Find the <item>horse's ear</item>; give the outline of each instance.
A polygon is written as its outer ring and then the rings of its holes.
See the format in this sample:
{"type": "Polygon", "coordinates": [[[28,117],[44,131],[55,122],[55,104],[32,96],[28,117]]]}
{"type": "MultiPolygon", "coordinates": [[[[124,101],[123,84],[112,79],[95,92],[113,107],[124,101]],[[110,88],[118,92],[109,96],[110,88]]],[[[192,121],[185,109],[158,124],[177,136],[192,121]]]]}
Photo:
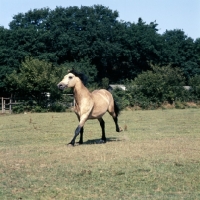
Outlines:
{"type": "Polygon", "coordinates": [[[75,70],[74,69],[74,68],[71,69],[70,70],[69,68],[68,73],[72,73],[76,76],[78,76],[79,73],[75,70]]]}
{"type": "Polygon", "coordinates": [[[67,72],[70,73],[71,73],[75,74],[76,72],[73,68],[72,69],[68,69],[67,72]]]}

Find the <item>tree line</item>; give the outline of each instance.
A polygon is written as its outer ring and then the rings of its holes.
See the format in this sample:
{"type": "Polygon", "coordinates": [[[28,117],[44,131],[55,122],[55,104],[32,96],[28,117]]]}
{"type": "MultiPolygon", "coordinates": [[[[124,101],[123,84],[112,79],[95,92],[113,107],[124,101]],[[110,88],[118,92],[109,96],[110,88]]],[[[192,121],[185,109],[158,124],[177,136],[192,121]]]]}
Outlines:
{"type": "Polygon", "coordinates": [[[47,84],[49,80],[49,88],[44,83],[44,88],[39,90],[47,92],[50,92],[50,83],[62,78],[67,69],[74,67],[88,75],[89,79],[89,83],[91,87],[97,87],[104,84],[108,79],[110,83],[124,83],[128,80],[133,80],[144,72],[153,72],[152,66],[158,66],[162,68],[167,66],[173,70],[179,70],[184,80],[184,85],[188,85],[194,77],[200,75],[200,38],[195,40],[185,34],[183,30],[176,29],[172,30],[167,30],[162,34],[158,33],[158,25],[155,21],[148,24],[140,18],[135,22],[118,21],[119,13],[101,5],[95,5],[90,7],[86,6],[76,7],[57,7],[53,10],[46,8],[29,10],[28,12],[15,15],[9,25],[9,29],[0,26],[0,95],[14,93],[25,93],[33,96],[36,92],[28,92],[28,88],[21,88],[12,83],[11,76],[14,81],[17,77],[19,86],[23,79],[21,74],[24,67],[28,68],[38,62],[38,71],[42,71],[40,75],[45,71],[42,66],[51,66],[46,68],[46,77],[52,77],[52,80],[47,79],[47,84]]]}

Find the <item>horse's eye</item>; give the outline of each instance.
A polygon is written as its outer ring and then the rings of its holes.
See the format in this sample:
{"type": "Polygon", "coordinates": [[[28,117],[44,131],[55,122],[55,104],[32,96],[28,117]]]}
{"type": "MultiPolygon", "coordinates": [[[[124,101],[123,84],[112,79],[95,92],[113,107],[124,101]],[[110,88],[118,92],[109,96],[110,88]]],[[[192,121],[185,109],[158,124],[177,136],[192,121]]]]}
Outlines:
{"type": "Polygon", "coordinates": [[[69,79],[72,79],[74,77],[70,76],[69,75],[69,79]]]}

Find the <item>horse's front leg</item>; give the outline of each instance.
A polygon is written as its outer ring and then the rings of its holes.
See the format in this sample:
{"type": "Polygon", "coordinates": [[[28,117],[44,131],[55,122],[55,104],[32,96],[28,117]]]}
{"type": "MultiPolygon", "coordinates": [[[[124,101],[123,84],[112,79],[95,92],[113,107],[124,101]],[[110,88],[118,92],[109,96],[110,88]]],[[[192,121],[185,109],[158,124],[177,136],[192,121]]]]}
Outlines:
{"type": "Polygon", "coordinates": [[[79,143],[82,144],[83,142],[83,129],[84,131],[83,127],[87,119],[89,114],[84,114],[86,115],[82,115],[80,118],[80,121],[78,126],[75,131],[74,137],[73,138],[69,144],[73,145],[74,146],[76,138],[79,134],[80,132],[80,139],[79,143]]]}
{"type": "MultiPolygon", "coordinates": [[[[82,127],[80,131],[80,138],[78,144],[83,144],[83,136],[84,128],[82,127]]],[[[77,117],[80,124],[80,118],[78,114],[77,113],[77,117]]]]}
{"type": "Polygon", "coordinates": [[[78,143],[81,144],[83,144],[83,136],[84,128],[82,127],[80,131],[80,139],[78,143]]]}
{"type": "MultiPolygon", "coordinates": [[[[80,139],[78,143],[79,144],[83,144],[83,131],[84,131],[83,127],[79,128],[79,126],[78,126],[75,131],[75,132],[74,136],[72,140],[69,144],[74,145],[75,143],[76,138],[78,135],[80,131],[80,139]]],[[[78,114],[76,113],[79,123],[80,125],[80,118],[78,114]]]]}
{"type": "Polygon", "coordinates": [[[105,123],[103,119],[104,118],[99,118],[98,120],[100,124],[102,131],[102,140],[105,144],[106,142],[105,129],[105,123]]]}
{"type": "Polygon", "coordinates": [[[80,139],[78,143],[79,144],[83,144],[83,136],[84,128],[83,127],[81,128],[78,126],[75,131],[75,134],[72,140],[69,144],[73,145],[74,147],[76,137],[77,137],[79,133],[80,131],[80,139]]]}
{"type": "Polygon", "coordinates": [[[82,128],[79,124],[75,131],[74,137],[73,138],[69,144],[73,145],[74,146],[76,138],[79,134],[81,132],[82,128]]]}

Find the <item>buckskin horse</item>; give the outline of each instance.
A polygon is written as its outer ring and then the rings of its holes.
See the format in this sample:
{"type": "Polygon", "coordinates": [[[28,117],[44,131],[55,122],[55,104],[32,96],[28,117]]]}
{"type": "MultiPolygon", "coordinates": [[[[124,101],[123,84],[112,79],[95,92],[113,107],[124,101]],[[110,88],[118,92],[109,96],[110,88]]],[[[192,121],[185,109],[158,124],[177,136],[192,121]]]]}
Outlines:
{"type": "Polygon", "coordinates": [[[106,143],[105,127],[105,123],[102,117],[107,111],[112,117],[115,123],[117,133],[121,131],[120,130],[118,123],[118,119],[119,109],[116,103],[113,98],[112,94],[108,91],[104,89],[96,90],[92,91],[94,92],[89,92],[89,90],[85,87],[84,82],[85,77],[84,74],[71,70],[68,74],[64,76],[63,80],[57,85],[60,90],[64,90],[66,88],[73,88],[74,98],[75,102],[75,106],[74,110],[78,118],[79,122],[79,123],[75,131],[74,137],[73,138],[69,144],[73,145],[74,147],[76,137],[80,134],[80,139],[78,143],[83,145],[83,137],[84,127],[83,129],[85,122],[89,119],[98,119],[99,122],[101,127],[102,132],[102,136],[101,141],[104,143],[106,143]]]}

